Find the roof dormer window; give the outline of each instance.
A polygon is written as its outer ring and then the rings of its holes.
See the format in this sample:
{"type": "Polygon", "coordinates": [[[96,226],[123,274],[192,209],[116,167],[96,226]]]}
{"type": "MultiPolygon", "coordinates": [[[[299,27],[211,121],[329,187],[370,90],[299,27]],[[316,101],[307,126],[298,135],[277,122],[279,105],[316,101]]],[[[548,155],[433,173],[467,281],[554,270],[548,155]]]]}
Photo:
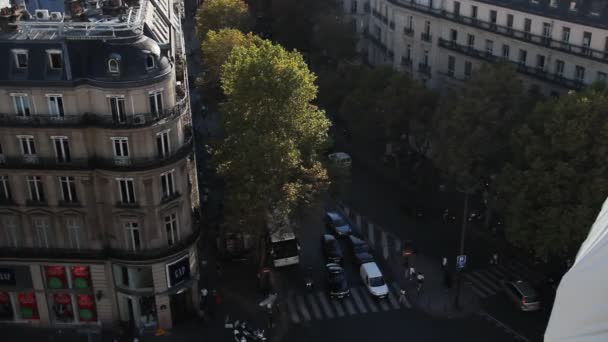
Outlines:
{"type": "Polygon", "coordinates": [[[153,55],[149,54],[146,57],[146,69],[149,70],[153,69],[155,66],[154,58],[153,55]]]}
{"type": "Polygon", "coordinates": [[[49,67],[54,70],[57,70],[62,69],[62,54],[60,50],[47,50],[47,53],[49,61],[49,67]]]}
{"type": "Polygon", "coordinates": [[[111,73],[119,73],[119,65],[118,60],[111,58],[113,59],[109,59],[108,64],[108,71],[111,73]]]}
{"type": "Polygon", "coordinates": [[[15,64],[18,69],[27,69],[28,65],[28,55],[27,50],[13,50],[14,57],[15,61],[15,64]]]}

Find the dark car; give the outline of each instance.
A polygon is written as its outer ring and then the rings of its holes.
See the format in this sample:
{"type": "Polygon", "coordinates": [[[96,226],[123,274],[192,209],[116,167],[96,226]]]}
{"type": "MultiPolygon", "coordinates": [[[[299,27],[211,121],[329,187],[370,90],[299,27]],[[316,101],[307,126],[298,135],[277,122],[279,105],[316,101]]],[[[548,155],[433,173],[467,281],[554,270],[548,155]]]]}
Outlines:
{"type": "Polygon", "coordinates": [[[334,236],[329,234],[324,234],[322,237],[322,246],[324,255],[326,259],[330,262],[339,264],[342,263],[343,254],[338,242],[334,236]]]}
{"type": "Polygon", "coordinates": [[[338,212],[330,211],[325,214],[325,223],[327,228],[334,233],[339,236],[346,236],[351,234],[352,230],[350,225],[338,212]]]}
{"type": "Polygon", "coordinates": [[[335,263],[331,263],[326,265],[326,278],[328,283],[329,293],[331,297],[342,298],[349,295],[350,291],[344,270],[341,266],[335,263]]]}
{"type": "Polygon", "coordinates": [[[351,251],[356,265],[361,265],[361,264],[374,261],[374,258],[372,249],[368,243],[362,239],[353,235],[350,235],[349,239],[351,251]]]}

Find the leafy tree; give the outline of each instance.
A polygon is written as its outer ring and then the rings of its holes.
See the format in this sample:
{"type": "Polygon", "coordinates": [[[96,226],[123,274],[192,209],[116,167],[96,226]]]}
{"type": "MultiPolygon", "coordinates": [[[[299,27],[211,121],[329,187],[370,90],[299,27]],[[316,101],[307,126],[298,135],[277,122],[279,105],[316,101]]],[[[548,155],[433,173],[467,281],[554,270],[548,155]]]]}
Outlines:
{"type": "Polygon", "coordinates": [[[604,118],[608,110],[608,92],[603,87],[595,87],[580,93],[567,95],[556,100],[537,106],[532,115],[528,116],[524,125],[513,134],[511,141],[514,157],[512,162],[506,166],[498,178],[499,202],[506,218],[506,236],[512,243],[535,252],[537,256],[544,258],[550,256],[571,257],[584,239],[608,193],[608,169],[606,162],[608,155],[608,124],[604,118]]]}
{"type": "Polygon", "coordinates": [[[346,61],[353,60],[357,55],[356,46],[358,39],[351,23],[340,13],[330,13],[319,14],[312,32],[312,50],[318,53],[325,63],[336,64],[341,61],[346,61]]]}
{"type": "Polygon", "coordinates": [[[251,228],[254,233],[260,234],[263,230],[266,213],[278,208],[287,215],[295,206],[310,204],[328,185],[327,171],[319,161],[319,152],[327,146],[329,122],[324,113],[311,103],[316,96],[315,76],[308,69],[301,55],[295,51],[289,52],[280,46],[263,40],[261,43],[235,47],[222,68],[221,84],[227,100],[221,107],[224,138],[213,151],[213,162],[226,184],[225,205],[226,219],[229,225],[240,228],[251,228]]]}
{"type": "Polygon", "coordinates": [[[225,28],[234,28],[246,32],[251,28],[252,24],[247,5],[243,0],[205,0],[196,12],[196,31],[200,40],[205,39],[207,32],[211,30],[217,30],[225,28]]]}
{"type": "Polygon", "coordinates": [[[361,78],[370,68],[364,65],[345,64],[339,66],[335,69],[323,69],[317,72],[318,77],[319,93],[318,102],[320,106],[332,112],[337,113],[348,95],[354,90],[359,83],[361,78]]]}
{"type": "Polygon", "coordinates": [[[232,51],[235,46],[243,46],[260,45],[262,41],[261,38],[251,33],[245,34],[236,29],[222,29],[218,31],[212,30],[208,32],[201,46],[201,51],[202,59],[206,67],[206,70],[201,82],[206,92],[206,96],[214,95],[215,98],[219,97],[221,91],[219,82],[220,80],[221,67],[232,51]]]}

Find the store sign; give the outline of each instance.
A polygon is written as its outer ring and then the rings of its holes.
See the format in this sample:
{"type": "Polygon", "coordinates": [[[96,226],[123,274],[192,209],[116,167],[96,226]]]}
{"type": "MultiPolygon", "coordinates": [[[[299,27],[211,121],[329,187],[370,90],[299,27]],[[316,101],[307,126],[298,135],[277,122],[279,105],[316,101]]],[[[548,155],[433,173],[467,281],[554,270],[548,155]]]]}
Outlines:
{"type": "Polygon", "coordinates": [[[166,265],[167,269],[168,287],[172,287],[177,285],[189,279],[190,278],[190,274],[189,259],[187,255],[181,259],[166,265]]]}
{"type": "Polygon", "coordinates": [[[71,270],[74,288],[79,289],[87,289],[91,287],[91,280],[89,268],[88,266],[71,266],[71,270]]]}
{"type": "Polygon", "coordinates": [[[37,307],[36,298],[34,293],[18,293],[17,298],[19,306],[19,310],[22,318],[25,319],[38,319],[39,317],[37,307]]]}
{"type": "Polygon", "coordinates": [[[0,268],[0,285],[16,286],[16,282],[15,273],[13,269],[5,268],[0,268]]]}
{"type": "Polygon", "coordinates": [[[95,307],[94,304],[94,300],[93,295],[87,295],[77,295],[77,300],[78,312],[80,321],[91,322],[97,320],[95,307]]]}
{"type": "Polygon", "coordinates": [[[65,266],[45,266],[45,271],[47,280],[47,284],[48,288],[53,289],[60,289],[67,288],[67,279],[65,270],[65,266]]]}

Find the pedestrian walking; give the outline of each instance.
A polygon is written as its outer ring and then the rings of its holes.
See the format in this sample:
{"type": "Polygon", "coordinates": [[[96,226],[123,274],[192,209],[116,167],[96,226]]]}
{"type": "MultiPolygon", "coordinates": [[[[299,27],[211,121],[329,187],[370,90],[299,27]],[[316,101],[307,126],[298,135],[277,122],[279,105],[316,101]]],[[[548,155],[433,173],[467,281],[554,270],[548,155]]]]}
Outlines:
{"type": "Polygon", "coordinates": [[[400,304],[407,304],[406,292],[405,287],[402,287],[400,290],[400,294],[398,300],[400,304]]]}
{"type": "Polygon", "coordinates": [[[204,319],[207,310],[208,300],[208,291],[206,288],[202,288],[204,289],[201,289],[201,294],[199,308],[199,316],[204,319]]]}
{"type": "Polygon", "coordinates": [[[492,256],[491,263],[491,264],[498,265],[499,263],[499,257],[497,252],[494,252],[492,256]]]}
{"type": "Polygon", "coordinates": [[[444,269],[447,268],[447,257],[443,257],[442,262],[442,266],[444,269]]]}
{"type": "Polygon", "coordinates": [[[273,327],[273,309],[272,304],[267,304],[266,307],[267,312],[268,316],[268,329],[272,329],[273,327]]]}
{"type": "Polygon", "coordinates": [[[416,274],[414,273],[416,273],[415,269],[412,264],[412,266],[410,266],[409,271],[409,280],[412,280],[416,274]]]}
{"type": "Polygon", "coordinates": [[[419,292],[423,292],[424,276],[422,272],[418,272],[417,277],[417,291],[419,292]]]}

